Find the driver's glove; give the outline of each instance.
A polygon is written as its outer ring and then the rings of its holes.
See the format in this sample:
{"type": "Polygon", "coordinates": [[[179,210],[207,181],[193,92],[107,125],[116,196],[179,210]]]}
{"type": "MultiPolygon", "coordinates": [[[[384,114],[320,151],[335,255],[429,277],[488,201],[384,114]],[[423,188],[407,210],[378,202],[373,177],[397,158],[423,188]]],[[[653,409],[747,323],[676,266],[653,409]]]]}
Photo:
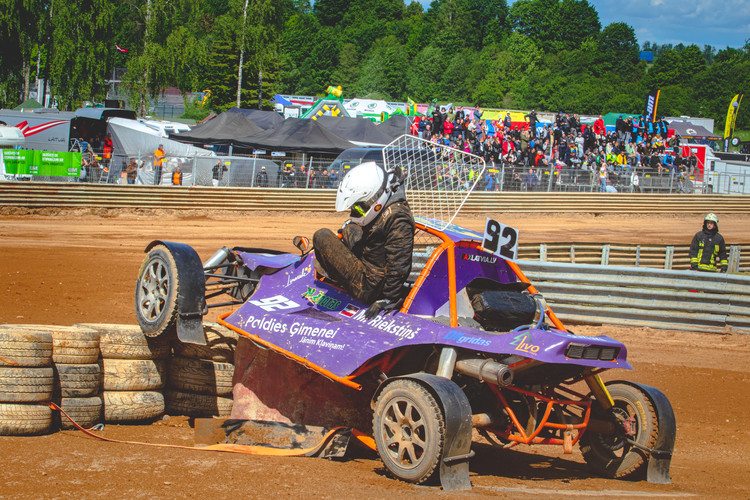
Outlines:
{"type": "Polygon", "coordinates": [[[366,310],[365,315],[365,319],[371,319],[376,316],[382,312],[389,312],[398,309],[400,306],[401,301],[394,301],[387,299],[381,299],[376,301],[366,310]]]}

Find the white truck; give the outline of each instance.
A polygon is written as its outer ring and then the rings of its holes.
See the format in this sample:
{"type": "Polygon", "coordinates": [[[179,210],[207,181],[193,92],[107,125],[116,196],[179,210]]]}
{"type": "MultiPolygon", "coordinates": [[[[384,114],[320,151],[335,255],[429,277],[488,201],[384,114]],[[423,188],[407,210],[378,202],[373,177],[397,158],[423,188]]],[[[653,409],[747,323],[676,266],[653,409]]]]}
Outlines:
{"type": "Polygon", "coordinates": [[[731,161],[714,158],[709,158],[706,163],[704,173],[704,189],[706,193],[727,194],[750,194],[750,163],[738,161],[731,161]]]}
{"type": "Polygon", "coordinates": [[[69,151],[74,140],[79,139],[87,139],[98,136],[104,137],[107,129],[107,119],[111,117],[118,117],[136,119],[135,111],[116,108],[81,108],[74,112],[60,111],[54,108],[39,108],[32,111],[19,111],[4,109],[0,109],[0,123],[20,129],[24,137],[24,149],[47,151],[69,151]]]}

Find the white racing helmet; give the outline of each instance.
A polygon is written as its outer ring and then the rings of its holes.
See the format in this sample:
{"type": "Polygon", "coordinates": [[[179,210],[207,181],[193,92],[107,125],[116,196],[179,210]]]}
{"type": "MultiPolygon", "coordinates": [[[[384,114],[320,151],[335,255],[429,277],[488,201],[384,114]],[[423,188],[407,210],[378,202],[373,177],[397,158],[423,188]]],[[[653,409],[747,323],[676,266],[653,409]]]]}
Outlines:
{"type": "Polygon", "coordinates": [[[354,167],[345,175],[338,188],[335,209],[339,212],[350,210],[350,221],[361,226],[365,226],[374,220],[383,208],[393,192],[387,181],[389,176],[384,169],[374,162],[367,162],[354,167]]]}

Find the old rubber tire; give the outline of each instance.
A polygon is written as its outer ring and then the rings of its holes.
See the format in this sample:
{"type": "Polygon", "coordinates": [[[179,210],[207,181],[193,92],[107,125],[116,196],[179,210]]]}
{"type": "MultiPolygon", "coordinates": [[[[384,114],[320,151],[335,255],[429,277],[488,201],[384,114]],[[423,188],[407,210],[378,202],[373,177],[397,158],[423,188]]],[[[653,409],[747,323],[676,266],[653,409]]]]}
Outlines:
{"type": "Polygon", "coordinates": [[[100,338],[99,344],[102,358],[109,359],[167,359],[172,351],[167,338],[150,338],[145,336],[138,325],[101,324],[97,323],[83,323],[78,325],[94,329],[99,332],[100,338]]]}
{"type": "Polygon", "coordinates": [[[642,476],[645,472],[649,456],[647,452],[628,444],[624,439],[629,438],[639,444],[652,449],[658,435],[658,419],[652,403],[644,392],[631,385],[615,383],[606,385],[615,405],[605,417],[599,409],[592,418],[608,418],[619,423],[615,426],[618,430],[613,435],[585,432],[580,441],[580,448],[586,462],[596,473],[609,478],[630,479],[642,476]],[[631,429],[629,435],[623,422],[631,429]]]}
{"type": "Polygon", "coordinates": [[[445,438],[445,420],[443,412],[435,397],[419,383],[413,380],[396,380],[387,386],[377,399],[373,416],[373,431],[378,453],[389,472],[399,479],[416,484],[423,484],[438,474],[445,438]]]}
{"type": "Polygon", "coordinates": [[[209,360],[219,362],[230,363],[234,363],[234,354],[238,340],[238,334],[235,332],[217,323],[204,322],[204,331],[206,338],[207,344],[203,345],[190,343],[185,343],[178,341],[174,342],[174,352],[176,356],[185,358],[209,360]]]}
{"type": "Polygon", "coordinates": [[[105,423],[136,423],[150,421],[160,418],[164,413],[164,398],[162,393],[154,391],[105,391],[103,394],[103,411],[105,423]]]}
{"type": "Polygon", "coordinates": [[[166,332],[173,332],[175,328],[178,309],[177,300],[179,293],[178,271],[176,261],[167,247],[163,245],[156,245],[150,250],[140,268],[138,275],[135,297],[136,316],[139,324],[144,333],[151,337],[160,335],[166,332]]]}
{"type": "Polygon", "coordinates": [[[234,371],[234,365],[229,363],[214,362],[214,361],[174,357],[169,362],[168,374],[169,386],[179,391],[192,392],[200,394],[225,396],[232,394],[232,379],[234,371]]]}
{"type": "Polygon", "coordinates": [[[53,362],[57,364],[87,364],[96,363],[99,357],[99,340],[100,336],[98,332],[89,328],[72,326],[74,327],[54,327],[50,329],[53,341],[53,362]]]}
{"type": "Polygon", "coordinates": [[[27,402],[50,401],[52,397],[54,384],[54,375],[52,367],[0,367],[0,402],[8,402],[12,403],[27,402]]]}
{"type": "Polygon", "coordinates": [[[104,391],[149,391],[163,388],[166,381],[166,360],[139,360],[117,359],[101,359],[103,378],[102,387],[104,391]]]}
{"type": "Polygon", "coordinates": [[[59,363],[54,366],[57,379],[56,382],[56,392],[63,398],[85,398],[94,396],[99,392],[102,382],[102,371],[99,364],[95,363],[89,364],[65,364],[59,363]]]}
{"type": "Polygon", "coordinates": [[[5,436],[21,436],[45,434],[50,431],[52,423],[52,410],[48,406],[36,404],[16,404],[0,403],[0,435],[5,436]]]}
{"type": "Polygon", "coordinates": [[[76,429],[75,425],[71,422],[71,419],[80,426],[86,429],[102,422],[103,404],[103,400],[101,396],[93,396],[95,397],[73,398],[62,398],[59,403],[60,407],[70,418],[57,412],[59,415],[59,428],[64,429],[76,429]]]}
{"type": "Polygon", "coordinates": [[[52,337],[49,332],[41,330],[38,325],[0,325],[0,366],[29,367],[49,366],[52,362],[53,346],[52,337]]]}
{"type": "Polygon", "coordinates": [[[194,417],[206,417],[217,416],[221,417],[230,416],[232,410],[233,402],[232,398],[219,396],[193,393],[168,389],[165,393],[165,410],[168,415],[175,416],[180,415],[194,417]]]}

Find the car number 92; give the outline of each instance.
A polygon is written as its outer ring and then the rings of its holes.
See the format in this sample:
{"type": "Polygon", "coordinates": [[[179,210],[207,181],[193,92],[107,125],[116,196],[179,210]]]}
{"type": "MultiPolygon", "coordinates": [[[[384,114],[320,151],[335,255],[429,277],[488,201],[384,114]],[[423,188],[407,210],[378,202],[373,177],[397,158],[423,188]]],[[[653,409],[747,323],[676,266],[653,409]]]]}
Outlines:
{"type": "Polygon", "coordinates": [[[517,260],[518,248],[518,230],[510,226],[507,226],[488,217],[485,226],[484,238],[482,245],[485,251],[513,261],[517,260]]]}

